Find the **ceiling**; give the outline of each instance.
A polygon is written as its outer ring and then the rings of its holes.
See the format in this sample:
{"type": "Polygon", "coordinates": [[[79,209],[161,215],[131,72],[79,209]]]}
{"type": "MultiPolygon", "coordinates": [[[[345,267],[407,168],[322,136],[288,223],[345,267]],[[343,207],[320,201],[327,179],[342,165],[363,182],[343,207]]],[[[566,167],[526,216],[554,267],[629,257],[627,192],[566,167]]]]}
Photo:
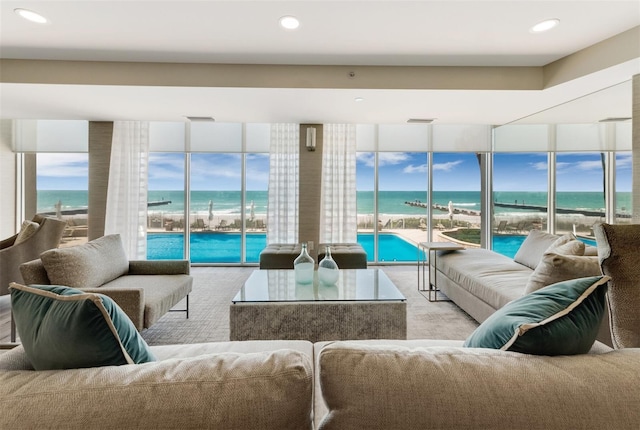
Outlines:
{"type": "MultiPolygon", "coordinates": [[[[380,66],[524,67],[540,68],[640,25],[640,1],[321,1],[97,1],[0,1],[0,59],[221,64],[246,64],[380,66]],[[47,17],[51,22],[41,25],[27,22],[12,12],[17,7],[30,9],[47,17]],[[546,18],[559,18],[560,25],[546,33],[532,34],[529,27],[546,18]],[[294,15],[302,22],[298,30],[282,30],[277,21],[284,15],[294,15]]],[[[394,88],[298,88],[213,86],[165,85],[97,85],[5,81],[0,70],[0,118],[117,120],[126,119],[184,121],[186,116],[211,116],[222,122],[315,122],[402,123],[411,118],[435,118],[439,123],[502,124],[525,121],[592,122],[603,118],[631,116],[630,77],[640,72],[640,51],[638,57],[541,90],[398,89],[394,88]],[[567,102],[581,100],[573,110],[567,102]],[[553,106],[561,106],[554,117],[553,106]]]]}

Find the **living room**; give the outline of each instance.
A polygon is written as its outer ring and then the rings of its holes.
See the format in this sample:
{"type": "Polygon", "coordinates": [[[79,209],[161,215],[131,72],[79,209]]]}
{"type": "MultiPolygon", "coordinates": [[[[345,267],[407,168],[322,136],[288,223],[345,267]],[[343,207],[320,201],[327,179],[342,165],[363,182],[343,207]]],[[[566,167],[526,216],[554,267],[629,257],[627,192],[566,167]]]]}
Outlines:
{"type": "MultiPolygon", "coordinates": [[[[434,339],[464,341],[480,325],[478,317],[456,301],[429,302],[417,289],[418,243],[451,241],[513,258],[532,229],[556,235],[574,234],[594,246],[594,225],[602,222],[627,225],[637,222],[638,169],[631,169],[640,141],[640,14],[637,2],[492,2],[333,2],[258,2],[188,2],[194,10],[187,12],[179,2],[102,2],[70,8],[70,2],[3,2],[0,64],[1,176],[0,238],[19,233],[23,221],[43,212],[68,222],[60,249],[80,245],[120,229],[129,259],[163,260],[161,253],[170,249],[172,259],[189,261],[193,282],[188,320],[181,312],[167,313],[140,334],[150,346],[223,342],[230,340],[229,304],[259,264],[259,253],[269,243],[307,243],[316,263],[320,243],[358,242],[366,249],[368,268],[384,272],[406,299],[406,340],[434,339]],[[134,178],[119,185],[122,190],[143,189],[144,211],[124,224],[142,226],[144,242],[133,241],[113,221],[114,186],[112,177],[127,163],[114,161],[115,136],[123,123],[142,125],[148,132],[148,180],[138,187],[134,178]],[[298,167],[294,176],[279,176],[269,160],[276,155],[274,133],[289,134],[298,167]],[[336,162],[337,179],[326,176],[334,126],[343,126],[352,143],[350,155],[336,162]],[[340,223],[336,204],[322,189],[344,190],[348,183],[350,222],[340,223]],[[276,182],[296,187],[296,198],[279,202],[292,210],[277,214],[271,194],[276,182]],[[42,26],[21,21],[14,8],[32,9],[50,19],[42,26]],[[559,26],[541,34],[530,33],[530,27],[548,17],[558,17],[559,26]],[[300,18],[299,30],[278,28],[278,18],[290,15],[300,18]],[[405,254],[385,240],[390,237],[411,248],[405,254]],[[142,17],[149,6],[159,8],[150,19],[142,17]],[[233,243],[229,252],[218,239],[224,238],[233,243]],[[237,32],[237,23],[256,32],[237,32]],[[506,251],[501,242],[519,241],[506,251]],[[72,201],[74,190],[85,200],[72,201]],[[267,17],[275,27],[265,29],[267,17]]],[[[0,339],[8,342],[10,319],[6,300],[2,302],[0,339]]]]}

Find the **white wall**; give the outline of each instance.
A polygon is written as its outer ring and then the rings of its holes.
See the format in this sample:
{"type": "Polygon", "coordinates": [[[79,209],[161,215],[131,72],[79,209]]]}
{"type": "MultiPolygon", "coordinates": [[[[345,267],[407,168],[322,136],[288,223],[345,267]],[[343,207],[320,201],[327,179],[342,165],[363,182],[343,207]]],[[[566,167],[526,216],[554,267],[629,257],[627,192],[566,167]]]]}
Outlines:
{"type": "Polygon", "coordinates": [[[11,146],[13,133],[11,120],[0,120],[0,239],[4,239],[13,235],[16,231],[16,190],[16,156],[12,151],[11,146]]]}

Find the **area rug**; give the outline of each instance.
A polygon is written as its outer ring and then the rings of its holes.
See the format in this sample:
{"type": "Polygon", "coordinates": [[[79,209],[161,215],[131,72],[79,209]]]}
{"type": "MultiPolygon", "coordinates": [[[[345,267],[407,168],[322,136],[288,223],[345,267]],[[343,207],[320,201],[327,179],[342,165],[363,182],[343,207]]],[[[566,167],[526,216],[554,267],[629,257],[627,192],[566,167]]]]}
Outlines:
{"type": "MultiPolygon", "coordinates": [[[[143,331],[142,336],[151,345],[197,343],[229,340],[229,306],[232,299],[255,268],[251,267],[192,267],[191,273],[194,278],[193,290],[190,296],[190,314],[187,320],[183,312],[170,312],[164,316],[150,328],[143,331]]],[[[448,339],[463,340],[478,326],[477,322],[454,304],[448,301],[430,302],[417,290],[417,266],[380,266],[407,299],[407,339],[448,339]]],[[[184,309],[184,302],[177,305],[176,309],[184,309]]]]}

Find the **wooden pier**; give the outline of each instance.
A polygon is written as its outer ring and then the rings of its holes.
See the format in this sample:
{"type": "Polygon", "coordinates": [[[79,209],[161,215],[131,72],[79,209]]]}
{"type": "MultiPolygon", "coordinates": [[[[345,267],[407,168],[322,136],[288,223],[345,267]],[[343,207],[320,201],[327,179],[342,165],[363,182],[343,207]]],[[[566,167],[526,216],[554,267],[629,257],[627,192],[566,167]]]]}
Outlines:
{"type": "MultiPolygon", "coordinates": [[[[547,213],[547,206],[531,205],[512,203],[504,203],[494,202],[494,206],[498,207],[514,209],[519,210],[526,210],[547,213]]],[[[555,212],[558,214],[576,214],[593,217],[605,217],[605,213],[600,211],[582,210],[578,209],[556,208],[555,212]]],[[[616,214],[616,218],[631,218],[631,214],[616,214]]]]}

